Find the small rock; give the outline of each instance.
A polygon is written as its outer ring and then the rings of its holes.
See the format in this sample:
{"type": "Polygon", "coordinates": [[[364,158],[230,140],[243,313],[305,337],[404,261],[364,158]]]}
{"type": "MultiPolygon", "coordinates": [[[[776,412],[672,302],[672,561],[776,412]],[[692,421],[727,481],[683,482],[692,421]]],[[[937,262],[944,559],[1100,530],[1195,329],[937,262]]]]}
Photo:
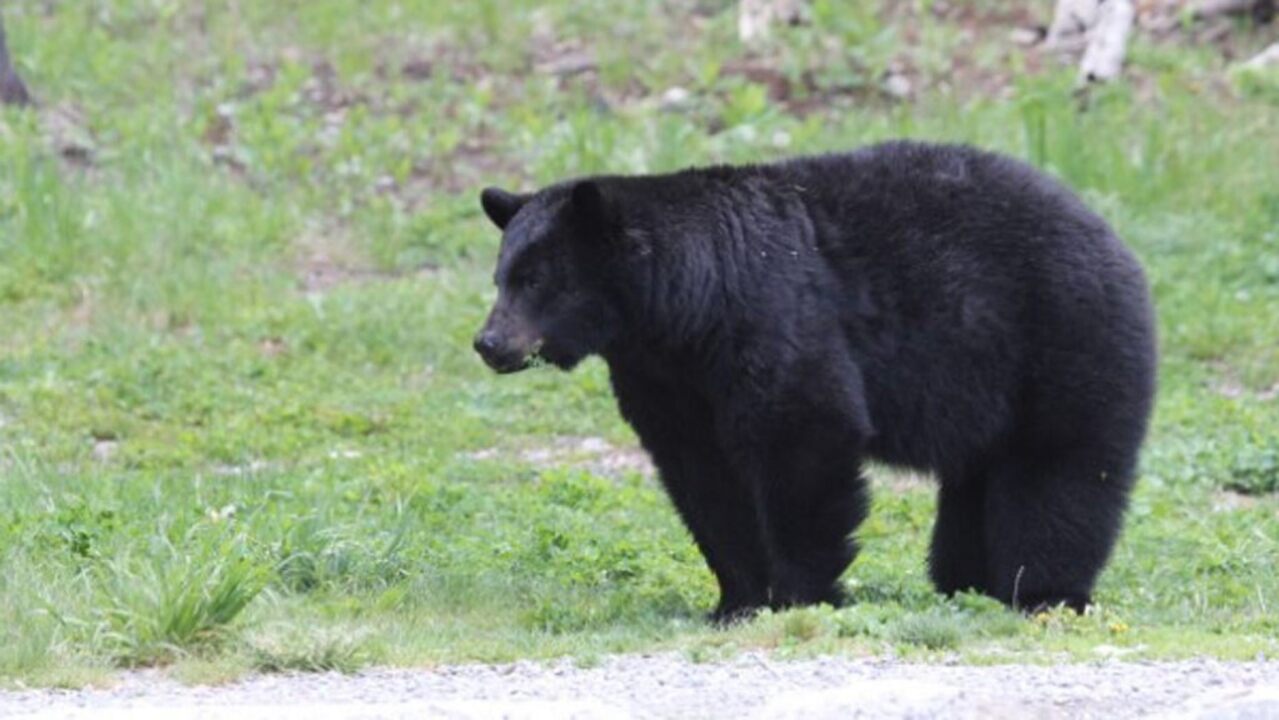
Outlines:
{"type": "Polygon", "coordinates": [[[1010,41],[1014,44],[1022,46],[1032,46],[1037,44],[1043,40],[1045,36],[1045,32],[1039,28],[1032,28],[1021,27],[1011,30],[1009,37],[1010,41]]]}
{"type": "Polygon", "coordinates": [[[107,462],[112,458],[118,449],[119,442],[112,440],[104,440],[95,440],[92,452],[92,457],[99,462],[107,462]]]}
{"type": "Polygon", "coordinates": [[[905,75],[894,73],[887,76],[882,83],[882,87],[885,93],[896,99],[903,100],[909,98],[913,89],[912,83],[905,75]]]}
{"type": "Polygon", "coordinates": [[[211,508],[207,514],[210,520],[214,522],[229,521],[234,519],[238,509],[234,504],[229,504],[219,508],[211,508]]]}
{"type": "Polygon", "coordinates": [[[595,453],[600,453],[609,451],[611,447],[605,439],[597,437],[586,437],[581,440],[579,444],[579,448],[582,452],[595,453]]]}
{"type": "Polygon", "coordinates": [[[676,111],[683,110],[689,107],[692,95],[689,90],[679,86],[675,86],[666,90],[662,95],[661,100],[659,105],[660,109],[667,111],[676,111]]]}
{"type": "Polygon", "coordinates": [[[539,65],[537,69],[541,72],[548,74],[560,76],[571,76],[594,70],[598,67],[595,58],[590,54],[583,51],[575,51],[553,58],[539,65]]]}

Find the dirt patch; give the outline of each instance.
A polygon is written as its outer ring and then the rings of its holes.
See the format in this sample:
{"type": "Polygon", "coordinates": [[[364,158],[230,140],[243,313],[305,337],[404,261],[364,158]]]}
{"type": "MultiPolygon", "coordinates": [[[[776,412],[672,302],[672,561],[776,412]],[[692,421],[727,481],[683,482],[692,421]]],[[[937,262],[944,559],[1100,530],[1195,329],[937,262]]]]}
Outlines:
{"type": "Polygon", "coordinates": [[[501,144],[496,138],[479,136],[464,141],[449,153],[424,157],[415,162],[407,181],[390,189],[412,210],[436,193],[456,194],[471,191],[505,178],[519,177],[523,171],[518,161],[500,150],[501,144]]]}
{"type": "Polygon", "coordinates": [[[582,437],[566,436],[553,439],[549,444],[527,447],[513,450],[490,448],[463,454],[466,458],[478,461],[487,461],[501,458],[511,459],[542,469],[563,466],[575,466],[601,476],[616,477],[631,473],[637,473],[646,477],[655,475],[655,470],[647,454],[639,447],[616,447],[603,438],[590,436],[582,437]]]}
{"type": "Polygon", "coordinates": [[[258,343],[259,352],[265,357],[270,358],[278,357],[285,354],[289,348],[287,341],[283,338],[275,336],[261,338],[258,343]]]}
{"type": "Polygon", "coordinates": [[[64,166],[75,170],[88,171],[96,167],[96,156],[98,144],[88,119],[81,108],[71,102],[61,102],[54,105],[44,106],[37,106],[35,110],[44,139],[48,146],[63,162],[64,166]]]}
{"type": "MultiPolygon", "coordinates": [[[[490,87],[494,100],[488,111],[500,114],[504,98],[520,95],[517,86],[525,81],[527,73],[505,73],[489,68],[463,48],[447,42],[437,42],[406,55],[402,48],[388,48],[385,57],[374,65],[371,78],[356,84],[344,79],[330,59],[287,46],[271,57],[250,60],[243,80],[233,94],[204,116],[201,136],[213,162],[244,182],[255,183],[249,152],[240,144],[238,112],[254,103],[254,97],[272,90],[285,67],[306,67],[307,74],[294,99],[279,110],[283,113],[320,122],[319,132],[297,148],[297,153],[312,157],[316,173],[330,167],[324,160],[327,144],[339,135],[355,109],[374,117],[394,115],[409,123],[421,122],[422,100],[397,99],[392,87],[398,82],[429,82],[442,77],[453,83],[490,87]]],[[[516,176],[521,168],[506,159],[500,144],[484,125],[466,128],[463,141],[453,150],[425,153],[415,158],[408,178],[399,183],[388,174],[372,182],[367,192],[392,197],[410,211],[418,209],[424,200],[440,193],[454,194],[472,189],[493,178],[516,176]]],[[[575,45],[554,44],[531,62],[532,72],[552,73],[564,80],[580,74],[594,75],[595,64],[575,45]]],[[[458,108],[447,102],[440,110],[445,119],[467,125],[458,108]]],[[[317,275],[331,275],[324,262],[318,262],[317,275]]]]}
{"type": "Polygon", "coordinates": [[[438,39],[397,55],[394,59],[388,55],[378,62],[376,72],[378,78],[391,78],[398,75],[406,80],[416,82],[425,82],[445,75],[449,80],[460,83],[473,82],[493,74],[493,70],[480,61],[473,52],[447,39],[438,39]]]}
{"type": "Polygon", "coordinates": [[[1279,383],[1275,383],[1266,388],[1255,390],[1251,388],[1246,384],[1236,368],[1223,361],[1216,361],[1210,364],[1216,375],[1210,382],[1211,389],[1218,394],[1231,399],[1238,399],[1247,398],[1265,402],[1279,397],[1279,383]]]}
{"type": "MultiPolygon", "coordinates": [[[[970,29],[1019,27],[1026,28],[1043,28],[1045,32],[1051,19],[1052,8],[1044,4],[1018,2],[1010,3],[989,2],[985,3],[955,2],[931,2],[930,11],[936,18],[957,24],[970,29]]],[[[912,14],[917,13],[917,5],[908,3],[894,5],[912,14]]]]}
{"type": "MultiPolygon", "coordinates": [[[[636,473],[648,477],[656,476],[656,470],[645,450],[636,446],[619,447],[600,437],[592,436],[564,436],[552,439],[549,443],[518,448],[489,448],[462,454],[468,459],[477,461],[512,460],[541,469],[565,466],[577,467],[602,476],[617,477],[629,473],[636,473]]],[[[904,493],[935,490],[936,482],[927,474],[872,464],[867,473],[876,489],[893,493],[904,493]]]]}
{"type": "Polygon", "coordinates": [[[1255,508],[1261,502],[1258,497],[1229,490],[1214,491],[1212,502],[1212,511],[1217,512],[1231,512],[1255,508]]]}
{"type": "Polygon", "coordinates": [[[878,84],[866,77],[866,68],[853,68],[852,81],[831,82],[818,77],[822,71],[847,61],[843,56],[832,57],[805,70],[793,77],[785,72],[775,58],[763,56],[732,59],[724,64],[720,72],[724,77],[737,77],[764,87],[771,102],[780,105],[788,114],[801,118],[825,111],[832,111],[855,103],[864,105],[890,99],[878,84]]]}
{"type": "Polygon", "coordinates": [[[322,253],[307,256],[300,261],[297,270],[298,286],[301,291],[309,295],[326,293],[340,286],[355,283],[390,281],[413,277],[426,277],[435,273],[439,267],[433,264],[424,264],[412,270],[402,271],[390,271],[371,269],[353,264],[349,264],[322,253]]]}
{"type": "Polygon", "coordinates": [[[327,231],[318,231],[306,234],[295,243],[294,270],[298,289],[308,295],[324,294],[344,285],[371,282],[385,282],[433,275],[439,267],[431,262],[403,270],[376,269],[369,260],[362,256],[340,228],[327,231]]]}
{"type": "Polygon", "coordinates": [[[345,284],[366,282],[389,281],[412,277],[426,277],[434,274],[438,267],[432,264],[424,265],[415,270],[399,272],[366,269],[335,264],[325,257],[310,258],[299,274],[299,288],[306,294],[323,294],[345,284]]]}

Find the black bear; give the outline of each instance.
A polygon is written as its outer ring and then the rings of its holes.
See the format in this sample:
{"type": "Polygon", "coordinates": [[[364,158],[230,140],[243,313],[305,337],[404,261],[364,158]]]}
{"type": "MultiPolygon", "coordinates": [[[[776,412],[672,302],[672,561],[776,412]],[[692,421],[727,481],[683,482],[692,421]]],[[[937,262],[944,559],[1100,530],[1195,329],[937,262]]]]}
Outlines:
{"type": "Polygon", "coordinates": [[[524,195],[486,188],[480,204],[503,233],[495,277],[498,299],[474,346],[497,372],[516,372],[539,358],[567,370],[592,353],[605,359],[620,410],[652,457],[671,498],[718,581],[722,597],[712,617],[726,621],[760,608],[841,601],[839,578],[856,554],[852,533],[867,513],[867,488],[860,467],[866,459],[933,472],[940,480],[939,505],[929,559],[930,579],[943,594],[972,588],[1021,609],[1085,606],[1120,529],[1155,391],[1156,341],[1148,287],[1139,264],[1107,225],[1063,185],[1020,161],[964,146],[893,142],[854,151],[751,166],[692,169],[665,175],[579,178],[524,195]]]}

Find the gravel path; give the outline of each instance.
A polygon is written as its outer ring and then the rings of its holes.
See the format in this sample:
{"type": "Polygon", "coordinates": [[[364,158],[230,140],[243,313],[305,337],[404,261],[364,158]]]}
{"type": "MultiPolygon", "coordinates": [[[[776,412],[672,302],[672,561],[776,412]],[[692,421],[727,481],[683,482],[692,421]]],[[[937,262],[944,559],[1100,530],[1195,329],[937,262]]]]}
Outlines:
{"type": "Polygon", "coordinates": [[[1089,718],[1279,718],[1279,662],[1228,663],[1211,660],[1152,663],[1109,662],[1055,666],[958,666],[908,664],[885,659],[827,658],[779,662],[759,653],[747,653],[725,663],[693,664],[677,654],[614,657],[589,670],[575,667],[569,662],[452,666],[426,670],[373,670],[354,675],[272,675],[220,687],[185,687],[153,671],[126,674],[112,689],[69,691],[27,691],[0,693],[0,718],[148,719],[153,718],[328,720],[332,718],[749,718],[1089,718]]]}

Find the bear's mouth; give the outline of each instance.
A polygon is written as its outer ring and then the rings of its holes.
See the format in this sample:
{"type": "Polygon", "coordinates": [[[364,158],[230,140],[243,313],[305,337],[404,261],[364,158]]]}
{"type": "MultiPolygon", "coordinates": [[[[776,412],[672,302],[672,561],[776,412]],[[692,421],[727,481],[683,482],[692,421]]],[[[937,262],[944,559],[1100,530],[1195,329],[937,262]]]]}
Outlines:
{"type": "Polygon", "coordinates": [[[542,353],[544,345],[544,340],[540,339],[533,343],[523,360],[523,369],[529,369],[544,366],[549,362],[542,353]]]}
{"type": "Polygon", "coordinates": [[[543,340],[535,341],[524,354],[501,357],[486,357],[485,360],[497,374],[512,374],[528,369],[547,365],[548,361],[542,354],[543,340]]]}

